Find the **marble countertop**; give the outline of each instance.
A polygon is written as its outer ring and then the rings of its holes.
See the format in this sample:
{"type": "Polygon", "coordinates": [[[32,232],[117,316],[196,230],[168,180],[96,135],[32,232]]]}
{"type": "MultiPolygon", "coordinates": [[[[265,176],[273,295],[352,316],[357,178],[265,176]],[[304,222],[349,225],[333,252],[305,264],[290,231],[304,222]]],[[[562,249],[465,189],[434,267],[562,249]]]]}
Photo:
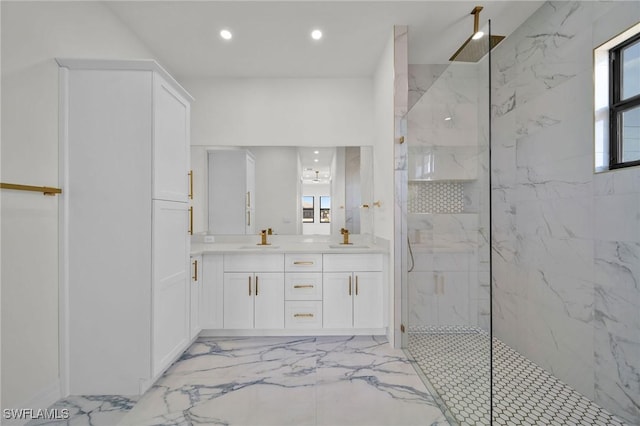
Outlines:
{"type": "Polygon", "coordinates": [[[313,237],[269,236],[269,246],[259,246],[260,239],[259,235],[239,238],[216,237],[216,242],[204,242],[202,237],[192,240],[191,247],[191,255],[232,253],[236,254],[245,253],[249,254],[262,253],[388,253],[388,243],[384,240],[378,239],[374,242],[370,239],[354,238],[349,246],[340,244],[341,240],[313,237]]]}

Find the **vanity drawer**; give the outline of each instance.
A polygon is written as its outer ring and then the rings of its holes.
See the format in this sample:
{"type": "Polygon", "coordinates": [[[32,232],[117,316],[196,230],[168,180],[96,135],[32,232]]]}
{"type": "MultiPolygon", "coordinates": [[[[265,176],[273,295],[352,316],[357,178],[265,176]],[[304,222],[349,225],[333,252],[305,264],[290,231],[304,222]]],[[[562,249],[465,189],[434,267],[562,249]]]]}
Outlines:
{"type": "Polygon", "coordinates": [[[322,328],[322,301],[285,301],[285,328],[294,329],[317,329],[322,328]]]}
{"type": "Polygon", "coordinates": [[[274,254],[270,253],[266,254],[224,254],[224,271],[227,272],[283,272],[283,254],[274,254]]]}
{"type": "Polygon", "coordinates": [[[297,271],[301,272],[305,271],[312,272],[322,272],[322,254],[285,254],[285,271],[297,271]]]}
{"type": "Polygon", "coordinates": [[[314,273],[285,273],[285,300],[322,300],[322,272],[314,273]]]}
{"type": "Polygon", "coordinates": [[[325,272],[340,272],[363,271],[382,271],[383,263],[383,258],[382,254],[376,253],[370,254],[364,253],[352,254],[349,253],[345,254],[325,254],[323,259],[325,272]]]}

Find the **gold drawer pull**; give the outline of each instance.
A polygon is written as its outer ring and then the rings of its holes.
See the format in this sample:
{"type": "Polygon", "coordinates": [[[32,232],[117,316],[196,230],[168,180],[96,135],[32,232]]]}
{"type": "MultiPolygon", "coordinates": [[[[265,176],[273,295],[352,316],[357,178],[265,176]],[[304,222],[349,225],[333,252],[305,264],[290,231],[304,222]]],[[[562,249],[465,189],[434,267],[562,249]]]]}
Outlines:
{"type": "Polygon", "coordinates": [[[314,285],[294,285],[294,289],[307,288],[314,288],[314,285]]]}
{"type": "Polygon", "coordinates": [[[351,296],[352,294],[352,278],[353,277],[349,276],[348,295],[351,296]]]}
{"type": "Polygon", "coordinates": [[[298,318],[299,317],[305,317],[310,318],[314,317],[314,314],[308,313],[297,313],[299,314],[294,314],[294,317],[298,318]]]}
{"type": "Polygon", "coordinates": [[[293,264],[296,265],[314,265],[314,261],[294,261],[293,264]]]}
{"type": "Polygon", "coordinates": [[[248,291],[250,297],[252,295],[251,282],[251,276],[249,276],[248,279],[248,291]]]}
{"type": "Polygon", "coordinates": [[[358,293],[358,277],[356,274],[355,281],[355,294],[357,297],[358,293]]]}

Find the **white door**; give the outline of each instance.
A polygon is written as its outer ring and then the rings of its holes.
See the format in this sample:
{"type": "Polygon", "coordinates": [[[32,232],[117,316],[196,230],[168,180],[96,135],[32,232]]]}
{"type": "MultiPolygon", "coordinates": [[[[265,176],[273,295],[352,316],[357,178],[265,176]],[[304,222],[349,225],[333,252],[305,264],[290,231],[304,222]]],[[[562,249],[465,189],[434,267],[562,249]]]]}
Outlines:
{"type": "Polygon", "coordinates": [[[165,81],[155,72],[154,77],[154,132],[153,155],[153,199],[188,202],[188,183],[190,136],[189,131],[190,103],[183,98],[165,81]]]}
{"type": "Polygon", "coordinates": [[[224,302],[223,324],[225,329],[249,329],[253,328],[254,320],[254,277],[252,273],[225,273],[223,294],[224,302]]]}
{"type": "Polygon", "coordinates": [[[353,311],[352,300],[354,288],[353,278],[351,273],[343,272],[338,272],[334,273],[323,273],[323,328],[352,328],[353,323],[352,318],[353,311]]]}
{"type": "Polygon", "coordinates": [[[356,328],[379,328],[383,327],[383,279],[381,272],[354,272],[354,279],[353,326],[356,328]]]}
{"type": "Polygon", "coordinates": [[[191,268],[190,291],[190,339],[192,339],[201,331],[200,318],[200,304],[202,289],[202,256],[196,256],[191,258],[191,268]]]}
{"type": "Polygon", "coordinates": [[[246,192],[247,200],[246,198],[247,219],[247,223],[245,233],[249,235],[255,234],[255,185],[255,160],[251,156],[247,155],[246,158],[246,192]]]}
{"type": "Polygon", "coordinates": [[[254,293],[255,299],[254,310],[255,314],[254,327],[257,329],[280,329],[284,328],[284,273],[255,273],[255,284],[254,293]]]}
{"type": "Polygon", "coordinates": [[[177,356],[185,349],[189,341],[189,281],[190,277],[189,258],[188,219],[187,204],[182,203],[153,200],[153,226],[152,239],[153,255],[153,284],[152,288],[153,300],[153,309],[152,313],[153,321],[153,369],[154,375],[159,373],[177,356]]]}

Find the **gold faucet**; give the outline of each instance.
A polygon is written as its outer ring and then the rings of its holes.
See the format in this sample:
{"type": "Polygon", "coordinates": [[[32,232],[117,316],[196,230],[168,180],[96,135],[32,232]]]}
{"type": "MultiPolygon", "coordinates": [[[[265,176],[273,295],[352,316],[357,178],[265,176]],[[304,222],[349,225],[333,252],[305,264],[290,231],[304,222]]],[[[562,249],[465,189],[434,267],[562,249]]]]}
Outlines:
{"type": "Polygon", "coordinates": [[[260,234],[261,236],[261,243],[257,244],[260,245],[270,245],[267,241],[267,230],[261,230],[260,234]]]}
{"type": "Polygon", "coordinates": [[[347,245],[351,244],[349,241],[349,230],[344,228],[341,228],[341,233],[343,236],[343,242],[340,244],[344,244],[347,245]]]}
{"type": "Polygon", "coordinates": [[[273,232],[272,228],[268,228],[267,230],[267,234],[270,235],[274,234],[273,233],[273,232]]]}

